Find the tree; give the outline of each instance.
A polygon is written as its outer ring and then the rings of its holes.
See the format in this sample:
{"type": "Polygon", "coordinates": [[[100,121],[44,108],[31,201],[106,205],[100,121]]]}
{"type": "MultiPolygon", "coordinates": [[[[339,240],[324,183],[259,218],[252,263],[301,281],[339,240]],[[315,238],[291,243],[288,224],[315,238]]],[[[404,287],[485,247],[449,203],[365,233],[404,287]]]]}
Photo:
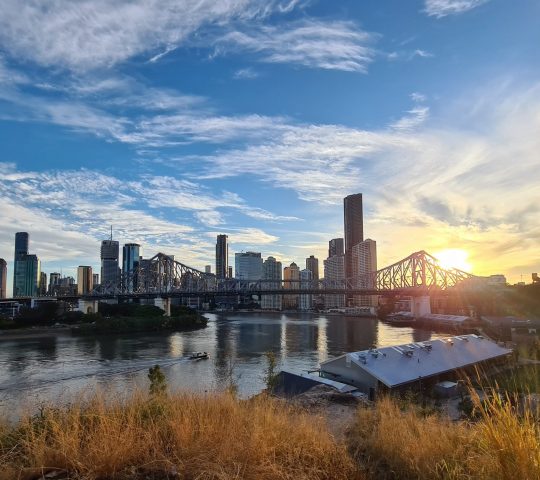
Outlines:
{"type": "Polygon", "coordinates": [[[159,365],[155,365],[149,369],[148,377],[150,381],[150,385],[149,389],[151,394],[156,396],[165,394],[167,387],[166,378],[164,374],[161,370],[159,365]]]}
{"type": "Polygon", "coordinates": [[[277,385],[278,380],[277,367],[277,359],[275,353],[271,351],[267,351],[265,355],[267,360],[267,366],[265,370],[264,379],[265,385],[266,383],[266,388],[268,392],[272,392],[277,385]]]}

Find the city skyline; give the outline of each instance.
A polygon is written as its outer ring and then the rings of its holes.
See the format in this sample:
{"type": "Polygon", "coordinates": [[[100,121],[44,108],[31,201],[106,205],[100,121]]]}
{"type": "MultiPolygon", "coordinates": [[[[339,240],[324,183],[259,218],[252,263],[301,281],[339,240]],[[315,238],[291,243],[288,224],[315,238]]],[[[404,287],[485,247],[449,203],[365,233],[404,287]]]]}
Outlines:
{"type": "Polygon", "coordinates": [[[378,265],[385,266],[421,248],[435,255],[451,252],[478,275],[504,273],[512,284],[540,270],[537,153],[539,149],[540,65],[535,61],[540,35],[535,23],[540,7],[531,0],[510,6],[501,1],[340,2],[339,10],[322,2],[233,0],[218,8],[205,0],[196,8],[185,2],[163,2],[162,15],[143,2],[132,2],[132,13],[148,20],[145,26],[124,17],[123,2],[87,2],[71,9],[62,0],[47,8],[20,9],[16,1],[8,0],[0,13],[0,181],[0,256],[8,262],[8,292],[12,291],[14,232],[28,231],[44,272],[60,272],[76,277],[78,265],[88,265],[101,274],[96,245],[107,237],[111,223],[120,244],[138,243],[148,252],[167,252],[184,263],[200,269],[214,263],[215,235],[227,234],[232,252],[260,250],[287,265],[294,261],[302,268],[309,255],[325,260],[329,239],[343,236],[341,198],[360,191],[364,194],[365,231],[377,241],[378,265]],[[96,37],[86,18],[94,18],[102,34],[96,37]]]}

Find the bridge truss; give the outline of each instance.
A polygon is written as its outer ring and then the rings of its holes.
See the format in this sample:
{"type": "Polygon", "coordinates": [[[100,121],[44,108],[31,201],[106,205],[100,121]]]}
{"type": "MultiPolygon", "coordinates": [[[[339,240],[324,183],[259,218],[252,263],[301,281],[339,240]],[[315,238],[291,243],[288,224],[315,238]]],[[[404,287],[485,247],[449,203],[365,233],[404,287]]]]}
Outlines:
{"type": "Polygon", "coordinates": [[[441,291],[468,284],[479,278],[460,270],[442,268],[436,258],[424,251],[420,251],[410,255],[404,259],[380,270],[352,278],[335,280],[325,279],[311,281],[297,280],[263,280],[221,279],[212,274],[203,272],[185,265],[170,256],[160,253],[149,259],[142,260],[133,271],[124,273],[117,285],[102,285],[91,293],[95,296],[112,296],[117,295],[130,296],[149,295],[153,296],[162,295],[172,296],[239,295],[258,294],[256,295],[292,294],[296,291],[306,294],[337,294],[378,295],[376,294],[427,292],[435,290],[441,291]]]}

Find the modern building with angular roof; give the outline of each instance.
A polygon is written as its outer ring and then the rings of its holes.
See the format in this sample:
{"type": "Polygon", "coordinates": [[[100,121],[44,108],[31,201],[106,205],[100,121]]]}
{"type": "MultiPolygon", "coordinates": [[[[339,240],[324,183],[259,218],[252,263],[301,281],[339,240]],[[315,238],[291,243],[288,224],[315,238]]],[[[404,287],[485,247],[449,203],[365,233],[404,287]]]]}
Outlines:
{"type": "Polygon", "coordinates": [[[389,390],[421,386],[422,382],[435,383],[442,380],[454,379],[461,373],[474,370],[475,366],[485,366],[494,362],[505,361],[512,351],[478,335],[472,334],[440,339],[348,353],[321,363],[320,376],[355,386],[362,392],[371,393],[380,390],[389,390]]]}

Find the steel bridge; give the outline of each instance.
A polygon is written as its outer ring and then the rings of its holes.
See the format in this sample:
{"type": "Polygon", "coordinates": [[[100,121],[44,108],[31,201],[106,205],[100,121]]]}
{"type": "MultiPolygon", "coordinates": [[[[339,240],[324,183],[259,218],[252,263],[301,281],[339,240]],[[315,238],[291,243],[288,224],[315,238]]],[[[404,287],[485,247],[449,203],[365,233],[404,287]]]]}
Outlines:
{"type": "Polygon", "coordinates": [[[84,297],[101,298],[126,297],[130,298],[143,297],[191,297],[253,295],[320,294],[377,295],[389,295],[400,294],[416,296],[458,288],[472,288],[482,283],[481,278],[457,269],[443,269],[436,258],[424,251],[419,251],[398,262],[377,271],[351,278],[337,280],[325,279],[311,281],[297,280],[274,280],[217,278],[214,274],[206,273],[183,264],[170,256],[160,253],[148,260],[144,260],[132,271],[124,273],[117,285],[101,285],[84,297]]]}

